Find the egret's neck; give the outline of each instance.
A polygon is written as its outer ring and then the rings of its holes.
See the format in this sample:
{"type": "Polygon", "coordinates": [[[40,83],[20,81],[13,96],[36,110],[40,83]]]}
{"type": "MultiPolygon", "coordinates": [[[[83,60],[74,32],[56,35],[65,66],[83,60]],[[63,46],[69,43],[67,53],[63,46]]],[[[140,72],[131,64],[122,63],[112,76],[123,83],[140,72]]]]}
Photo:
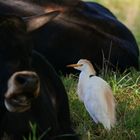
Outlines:
{"type": "Polygon", "coordinates": [[[87,69],[83,70],[80,74],[80,78],[84,79],[85,80],[91,77],[96,75],[96,73],[93,67],[88,67],[87,69]]]}
{"type": "Polygon", "coordinates": [[[90,77],[92,75],[96,75],[96,73],[93,67],[89,66],[85,71],[83,71],[87,77],[90,77]]]}

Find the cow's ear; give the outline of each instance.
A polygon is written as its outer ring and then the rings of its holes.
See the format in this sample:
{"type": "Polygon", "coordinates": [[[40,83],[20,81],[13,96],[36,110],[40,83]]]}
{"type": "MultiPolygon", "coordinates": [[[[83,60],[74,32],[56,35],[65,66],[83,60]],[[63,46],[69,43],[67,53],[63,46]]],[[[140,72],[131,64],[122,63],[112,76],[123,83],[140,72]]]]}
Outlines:
{"type": "Polygon", "coordinates": [[[58,11],[55,11],[51,12],[39,15],[29,17],[23,18],[25,22],[27,27],[27,31],[30,32],[35,30],[41,27],[45,24],[47,23],[54,18],[61,12],[58,11]]]}

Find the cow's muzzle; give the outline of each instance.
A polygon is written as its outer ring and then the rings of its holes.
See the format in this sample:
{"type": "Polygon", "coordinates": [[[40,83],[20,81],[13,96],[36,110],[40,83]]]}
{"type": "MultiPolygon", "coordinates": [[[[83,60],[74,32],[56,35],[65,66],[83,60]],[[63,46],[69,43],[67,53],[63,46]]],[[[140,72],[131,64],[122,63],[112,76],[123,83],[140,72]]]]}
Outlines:
{"type": "Polygon", "coordinates": [[[5,94],[5,105],[8,111],[13,112],[23,112],[31,108],[31,106],[32,100],[38,96],[40,91],[40,83],[38,75],[34,72],[30,71],[21,71],[13,74],[10,78],[8,82],[8,88],[6,93],[5,94]]]}

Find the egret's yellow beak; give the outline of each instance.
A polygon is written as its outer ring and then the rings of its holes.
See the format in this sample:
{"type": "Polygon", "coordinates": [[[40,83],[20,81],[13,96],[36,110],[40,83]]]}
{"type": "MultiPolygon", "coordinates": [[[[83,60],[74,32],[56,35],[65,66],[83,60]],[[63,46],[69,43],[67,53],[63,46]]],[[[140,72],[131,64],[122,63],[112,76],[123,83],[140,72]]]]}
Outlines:
{"type": "Polygon", "coordinates": [[[84,64],[69,64],[71,65],[67,65],[67,67],[79,67],[83,65],[84,64]]]}

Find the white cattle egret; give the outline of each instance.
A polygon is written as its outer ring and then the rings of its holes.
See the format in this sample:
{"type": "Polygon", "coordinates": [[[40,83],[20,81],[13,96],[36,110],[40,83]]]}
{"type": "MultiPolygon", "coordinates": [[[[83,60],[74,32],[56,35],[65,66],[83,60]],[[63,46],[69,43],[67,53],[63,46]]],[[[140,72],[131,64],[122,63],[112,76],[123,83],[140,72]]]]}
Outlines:
{"type": "Polygon", "coordinates": [[[77,64],[71,64],[66,66],[69,67],[73,67],[76,69],[81,71],[79,78],[77,90],[78,96],[80,100],[84,103],[85,107],[94,121],[96,122],[94,123],[102,123],[105,129],[110,130],[114,125],[116,120],[115,113],[115,103],[111,88],[110,87],[106,81],[105,81],[101,78],[97,76],[95,76],[96,73],[90,61],[89,61],[85,59],[80,59],[77,64]]]}

